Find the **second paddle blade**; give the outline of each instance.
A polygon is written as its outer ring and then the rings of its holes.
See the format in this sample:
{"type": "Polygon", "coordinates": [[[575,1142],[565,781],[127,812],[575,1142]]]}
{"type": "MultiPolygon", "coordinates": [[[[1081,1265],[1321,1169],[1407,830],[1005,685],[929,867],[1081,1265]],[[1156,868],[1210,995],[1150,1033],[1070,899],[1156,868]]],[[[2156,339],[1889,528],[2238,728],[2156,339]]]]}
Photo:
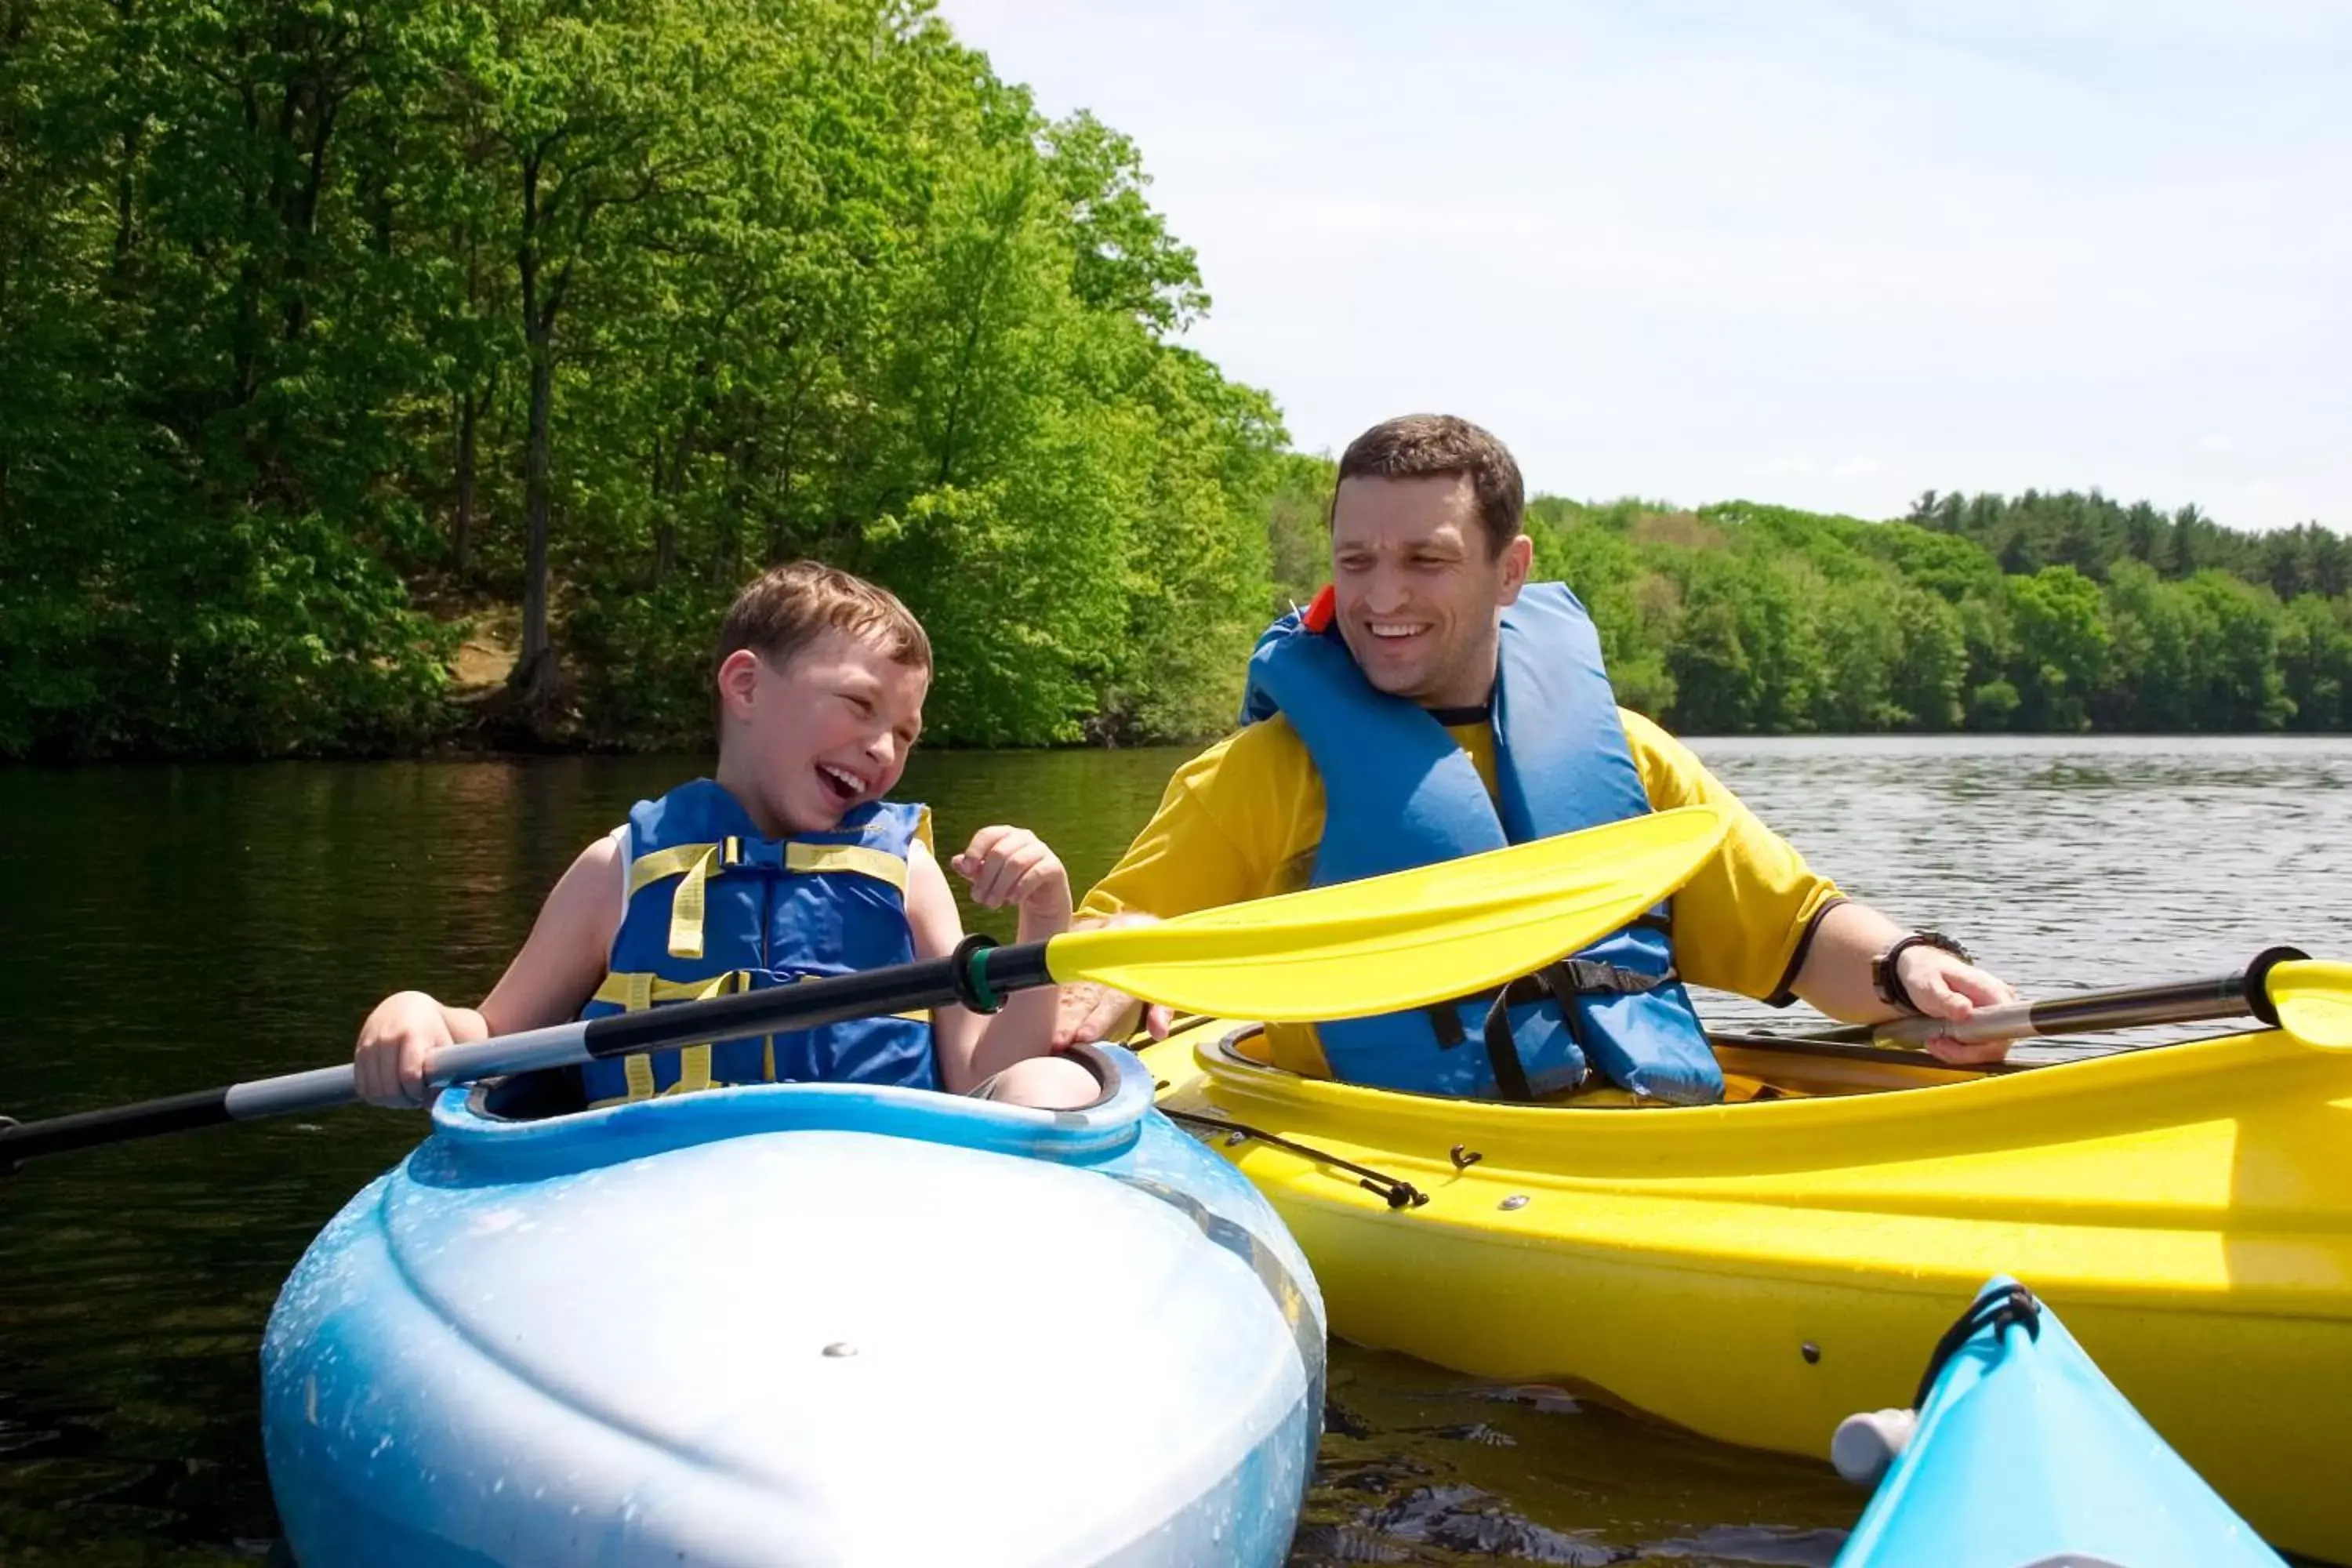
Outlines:
{"type": "Polygon", "coordinates": [[[1301,1022],[1374,1015],[1434,1004],[1503,984],[1580,949],[1630,921],[1683,886],[1717,848],[1727,826],[1714,807],[1690,806],[1392,874],[1204,910],[1158,924],[1078,932],[1053,940],[1046,957],[1058,982],[1096,981],[1181,1010],[1240,1019],[1301,1022]]]}
{"type": "Polygon", "coordinates": [[[2333,961],[2298,960],[2278,963],[2269,971],[2263,983],[2283,1029],[2305,1045],[2320,1049],[2352,1050],[2352,963],[2333,961]]]}

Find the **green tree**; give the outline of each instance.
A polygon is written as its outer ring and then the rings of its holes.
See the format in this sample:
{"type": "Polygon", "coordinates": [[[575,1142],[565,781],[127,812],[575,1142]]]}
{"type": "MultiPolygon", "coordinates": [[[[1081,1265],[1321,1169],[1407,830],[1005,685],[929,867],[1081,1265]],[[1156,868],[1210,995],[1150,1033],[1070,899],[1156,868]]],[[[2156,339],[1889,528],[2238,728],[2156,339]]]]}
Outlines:
{"type": "Polygon", "coordinates": [[[2019,719],[2030,729],[2063,731],[2080,730],[2087,725],[2086,701],[2103,678],[2111,637],[2097,585],[2071,566],[2053,564],[2029,577],[2012,577],[2008,584],[2016,645],[2010,681],[2020,698],[2019,719]]]}
{"type": "Polygon", "coordinates": [[[2305,594],[2286,605],[2279,633],[2278,656],[2285,694],[2294,708],[2288,721],[2296,731],[2339,731],[2352,725],[2352,605],[2316,594],[2305,594]]]}

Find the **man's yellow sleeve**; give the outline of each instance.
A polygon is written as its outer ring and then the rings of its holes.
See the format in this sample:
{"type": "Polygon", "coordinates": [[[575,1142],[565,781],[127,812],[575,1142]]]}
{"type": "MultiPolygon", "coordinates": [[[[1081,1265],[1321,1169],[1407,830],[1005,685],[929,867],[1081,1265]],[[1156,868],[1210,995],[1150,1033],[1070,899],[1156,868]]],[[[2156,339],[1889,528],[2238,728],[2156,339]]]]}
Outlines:
{"type": "Polygon", "coordinates": [[[1322,792],[1305,747],[1286,721],[1278,717],[1251,726],[1219,742],[1177,769],[1155,814],[1110,872],[1089,891],[1077,912],[1081,920],[1133,910],[1165,918],[1250,900],[1304,884],[1307,871],[1300,856],[1310,856],[1321,831],[1322,792]]]}
{"type": "Polygon", "coordinates": [[[1657,811],[1702,803],[1722,810],[1728,825],[1722,850],[1673,899],[1673,935],[1677,968],[1690,984],[1784,1003],[1814,922],[1828,907],[1843,900],[1832,882],[1815,874],[1794,847],[1770,830],[1683,744],[1646,718],[1621,709],[1621,719],[1651,804],[1657,811]]]}

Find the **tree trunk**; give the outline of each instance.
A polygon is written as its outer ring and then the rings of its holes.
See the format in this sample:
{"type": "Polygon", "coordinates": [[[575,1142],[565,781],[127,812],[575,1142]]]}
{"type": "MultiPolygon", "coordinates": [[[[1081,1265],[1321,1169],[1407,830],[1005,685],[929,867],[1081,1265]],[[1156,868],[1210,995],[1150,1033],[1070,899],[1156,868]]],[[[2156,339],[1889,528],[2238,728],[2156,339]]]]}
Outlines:
{"type": "Polygon", "coordinates": [[[530,410],[526,441],[526,508],[527,548],[521,652],[513,678],[527,707],[537,711],[554,691],[556,673],[549,624],[550,449],[553,360],[551,335],[533,314],[530,322],[530,410]]]}
{"type": "Polygon", "coordinates": [[[468,572],[473,537],[478,443],[478,405],[470,387],[458,396],[458,421],[451,547],[453,570],[461,578],[468,572]]]}
{"type": "Polygon", "coordinates": [[[525,463],[526,567],[520,655],[510,679],[530,722],[537,723],[556,693],[558,676],[550,631],[549,540],[553,340],[561,291],[560,278],[543,299],[537,243],[540,157],[534,153],[523,163],[522,237],[518,252],[518,268],[530,377],[525,463]]]}

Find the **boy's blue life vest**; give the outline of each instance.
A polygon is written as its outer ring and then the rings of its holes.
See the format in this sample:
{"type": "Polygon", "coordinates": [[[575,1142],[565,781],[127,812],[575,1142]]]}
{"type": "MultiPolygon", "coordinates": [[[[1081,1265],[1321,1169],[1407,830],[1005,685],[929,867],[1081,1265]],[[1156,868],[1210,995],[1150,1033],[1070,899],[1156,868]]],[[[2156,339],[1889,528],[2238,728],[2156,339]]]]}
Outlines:
{"type": "MultiPolygon", "coordinates": [[[[1262,636],[1251,660],[1243,723],[1282,713],[1305,742],[1323,782],[1328,813],[1311,878],[1316,886],[1360,879],[1633,817],[1652,809],[1623,731],[1592,622],[1574,595],[1560,584],[1529,584],[1503,616],[1492,715],[1499,813],[1469,756],[1423,707],[1380,692],[1365,679],[1339,636],[1311,611],[1286,615],[1262,636]]],[[[1719,1100],[1723,1079],[1674,963],[1666,904],[1624,928],[1503,990],[1429,1009],[1319,1024],[1317,1031],[1333,1076],[1349,1081],[1442,1095],[1529,1099],[1577,1087],[1592,1068],[1632,1092],[1679,1104],[1719,1100]],[[1486,1050],[1459,1048],[1482,1038],[1486,1050]]]]}
{"type": "MultiPolygon", "coordinates": [[[[928,812],[919,805],[876,801],[846,813],[836,830],[769,840],[725,787],[704,778],[634,806],[627,820],[627,903],[608,959],[608,973],[582,1016],[591,1017],[910,962],[915,954],[904,901],[910,844],[928,834],[928,812]]],[[[591,1105],[730,1084],[825,1081],[938,1087],[929,1014],[911,1014],[593,1062],[580,1068],[591,1105]]]]}

